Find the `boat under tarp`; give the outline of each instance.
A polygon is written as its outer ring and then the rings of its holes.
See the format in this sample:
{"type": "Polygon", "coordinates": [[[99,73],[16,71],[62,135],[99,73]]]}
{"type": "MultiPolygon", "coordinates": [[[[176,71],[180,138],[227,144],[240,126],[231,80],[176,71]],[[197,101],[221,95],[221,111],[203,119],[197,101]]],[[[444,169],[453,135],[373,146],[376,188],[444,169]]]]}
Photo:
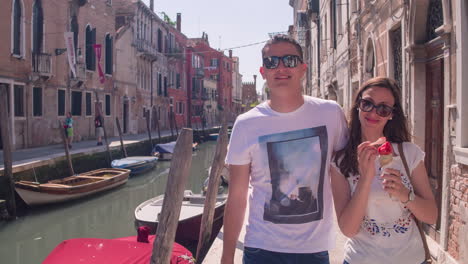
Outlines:
{"type": "MultiPolygon", "coordinates": [[[[190,190],[185,190],[176,234],[175,241],[188,249],[195,255],[199,238],[202,216],[204,208],[205,196],[198,194],[193,194],[190,190]]],[[[150,233],[155,234],[157,229],[159,216],[161,212],[164,199],[164,195],[161,195],[148,200],[136,207],[135,214],[135,226],[137,229],[141,227],[146,226],[150,228],[150,233]]],[[[224,209],[227,196],[228,195],[222,194],[217,196],[214,215],[212,231],[209,243],[210,246],[218,234],[223,224],[224,209]]]]}
{"type": "MultiPolygon", "coordinates": [[[[152,151],[152,155],[158,157],[160,161],[161,160],[170,160],[172,159],[172,155],[176,144],[176,140],[168,143],[158,144],[154,146],[152,151]]],[[[193,151],[197,149],[198,143],[193,143],[192,145],[192,149],[193,151]]]]}
{"type": "Polygon", "coordinates": [[[174,150],[176,144],[176,141],[160,144],[155,145],[152,152],[152,155],[157,157],[161,160],[168,160],[172,159],[172,154],[174,150]]]}
{"type": "Polygon", "coordinates": [[[158,158],[153,156],[134,156],[132,157],[128,157],[120,159],[113,160],[111,164],[112,167],[114,168],[129,169],[132,176],[133,175],[134,175],[146,172],[154,168],[155,167],[158,160],[158,158]]]}
{"type": "MultiPolygon", "coordinates": [[[[79,238],[66,240],[60,243],[46,258],[42,264],[81,264],[83,263],[90,264],[149,264],[151,258],[155,236],[149,236],[149,243],[141,242],[137,242],[137,236],[135,236],[113,239],[87,238],[79,238]]],[[[178,244],[174,243],[170,261],[170,264],[189,264],[196,263],[190,251],[178,244]]]]}
{"type": "Polygon", "coordinates": [[[42,205],[46,204],[62,202],[79,198],[114,188],[115,188],[126,183],[129,176],[130,170],[124,169],[107,168],[103,169],[99,169],[60,179],[50,181],[46,183],[41,183],[29,181],[21,181],[15,182],[15,189],[21,198],[30,206],[42,205]]]}

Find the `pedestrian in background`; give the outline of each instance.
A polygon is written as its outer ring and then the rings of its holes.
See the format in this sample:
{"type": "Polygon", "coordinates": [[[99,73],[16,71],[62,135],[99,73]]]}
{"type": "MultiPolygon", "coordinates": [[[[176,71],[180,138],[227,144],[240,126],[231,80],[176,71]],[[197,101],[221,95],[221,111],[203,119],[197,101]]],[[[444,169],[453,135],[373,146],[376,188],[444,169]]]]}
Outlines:
{"type": "Polygon", "coordinates": [[[430,224],[435,224],[437,219],[437,208],[424,163],[424,153],[418,146],[411,142],[406,118],[401,105],[401,92],[395,81],[385,77],[377,77],[367,81],[358,92],[350,112],[350,138],[345,148],[336,154],[331,171],[332,188],[338,223],[343,234],[349,238],[345,245],[344,263],[357,264],[391,264],[395,263],[406,264],[415,264],[426,263],[427,256],[424,245],[425,237],[419,230],[415,219],[430,224]],[[384,146],[390,151],[387,155],[378,152],[376,145],[388,141],[384,146]],[[391,167],[385,167],[382,156],[390,157],[391,167]],[[378,140],[383,142],[374,144],[378,140]]]}
{"type": "Polygon", "coordinates": [[[246,209],[249,185],[253,188],[248,202],[250,207],[244,246],[243,264],[276,264],[297,263],[318,264],[329,263],[328,250],[335,246],[332,197],[328,172],[332,154],[344,147],[347,141],[347,131],[345,118],[341,108],[336,102],[302,95],[302,85],[307,66],[303,61],[302,48],[294,39],[286,35],[277,35],[266,43],[262,51],[263,65],[260,70],[270,89],[270,99],[238,117],[233,128],[226,158],[230,173],[229,190],[224,219],[223,253],[221,263],[232,264],[234,260],[234,254],[246,209]]]}
{"type": "Polygon", "coordinates": [[[95,123],[95,133],[97,141],[97,144],[98,146],[103,145],[102,140],[102,138],[104,134],[103,126],[103,122],[102,115],[99,113],[97,113],[97,114],[94,121],[95,123]]]}
{"type": "Polygon", "coordinates": [[[67,112],[66,118],[64,124],[65,134],[68,142],[68,147],[71,148],[72,148],[73,134],[74,136],[73,125],[73,120],[71,112],[67,112]]]}

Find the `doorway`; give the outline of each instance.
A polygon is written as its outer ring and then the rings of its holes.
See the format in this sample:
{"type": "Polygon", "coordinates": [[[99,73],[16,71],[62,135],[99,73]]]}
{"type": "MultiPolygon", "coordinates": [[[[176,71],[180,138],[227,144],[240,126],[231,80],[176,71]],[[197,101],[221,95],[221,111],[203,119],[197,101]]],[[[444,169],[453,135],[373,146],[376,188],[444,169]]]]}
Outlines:
{"type": "MultiPolygon", "coordinates": [[[[0,83],[0,89],[5,89],[6,93],[3,92],[2,94],[7,97],[7,112],[6,114],[8,118],[8,122],[12,121],[9,118],[10,118],[10,89],[9,84],[4,83],[0,83]]],[[[3,145],[1,129],[1,123],[3,122],[0,122],[0,150],[3,150],[3,145]]],[[[0,109],[0,111],[4,111],[3,107],[5,106],[1,105],[2,109],[0,109]]],[[[11,125],[10,128],[10,133],[12,133],[11,130],[11,125]]]]}
{"type": "Polygon", "coordinates": [[[443,57],[439,56],[443,53],[441,45],[431,45],[428,49],[429,60],[426,64],[426,101],[425,152],[426,152],[425,163],[431,187],[434,194],[439,212],[439,216],[436,224],[429,226],[428,231],[432,238],[439,242],[440,221],[440,211],[442,204],[442,187],[443,165],[443,143],[444,113],[443,109],[444,101],[444,92],[443,88],[444,82],[444,64],[443,57]]]}
{"type": "MultiPolygon", "coordinates": [[[[151,122],[151,130],[154,131],[156,130],[159,124],[158,120],[158,116],[157,109],[154,105],[152,108],[151,119],[150,118],[151,122]]],[[[149,115],[149,112],[148,113],[149,115]]]]}
{"type": "Polygon", "coordinates": [[[0,150],[3,150],[3,143],[2,138],[1,127],[2,125],[0,121],[0,150]]]}
{"type": "Polygon", "coordinates": [[[123,104],[123,132],[124,134],[128,133],[128,129],[129,115],[129,105],[128,100],[125,100],[123,104]]]}

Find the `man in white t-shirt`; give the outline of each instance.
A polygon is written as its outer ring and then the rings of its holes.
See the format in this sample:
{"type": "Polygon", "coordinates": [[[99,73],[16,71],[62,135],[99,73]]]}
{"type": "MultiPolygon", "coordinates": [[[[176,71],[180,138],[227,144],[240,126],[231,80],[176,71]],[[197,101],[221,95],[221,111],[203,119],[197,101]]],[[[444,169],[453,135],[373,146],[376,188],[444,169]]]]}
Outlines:
{"type": "Polygon", "coordinates": [[[226,159],[230,172],[229,194],[224,219],[223,253],[221,263],[226,264],[233,263],[235,248],[243,222],[247,201],[249,184],[253,187],[248,201],[250,207],[245,239],[243,260],[244,264],[329,263],[327,251],[335,245],[335,235],[333,222],[332,197],[328,172],[332,153],[343,148],[347,140],[346,122],[341,107],[334,102],[302,95],[302,82],[307,66],[303,62],[303,54],[300,45],[293,39],[285,35],[277,35],[266,43],[262,51],[263,64],[260,71],[270,90],[270,100],[239,116],[234,125],[226,159]]]}

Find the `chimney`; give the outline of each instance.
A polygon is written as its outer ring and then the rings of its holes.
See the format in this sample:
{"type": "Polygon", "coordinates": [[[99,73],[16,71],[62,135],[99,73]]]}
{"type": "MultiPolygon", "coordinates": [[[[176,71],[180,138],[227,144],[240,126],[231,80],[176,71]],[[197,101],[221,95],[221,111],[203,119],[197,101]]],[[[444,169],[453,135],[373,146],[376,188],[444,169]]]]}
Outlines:
{"type": "Polygon", "coordinates": [[[181,13],[177,13],[177,16],[176,27],[179,32],[181,32],[181,13]]]}
{"type": "Polygon", "coordinates": [[[154,12],[154,0],[150,0],[150,10],[154,12]]]}
{"type": "Polygon", "coordinates": [[[232,58],[233,51],[231,50],[229,50],[229,58],[233,59],[232,58]]]}
{"type": "Polygon", "coordinates": [[[256,81],[257,75],[253,75],[254,79],[254,85],[256,89],[256,81]]]}

